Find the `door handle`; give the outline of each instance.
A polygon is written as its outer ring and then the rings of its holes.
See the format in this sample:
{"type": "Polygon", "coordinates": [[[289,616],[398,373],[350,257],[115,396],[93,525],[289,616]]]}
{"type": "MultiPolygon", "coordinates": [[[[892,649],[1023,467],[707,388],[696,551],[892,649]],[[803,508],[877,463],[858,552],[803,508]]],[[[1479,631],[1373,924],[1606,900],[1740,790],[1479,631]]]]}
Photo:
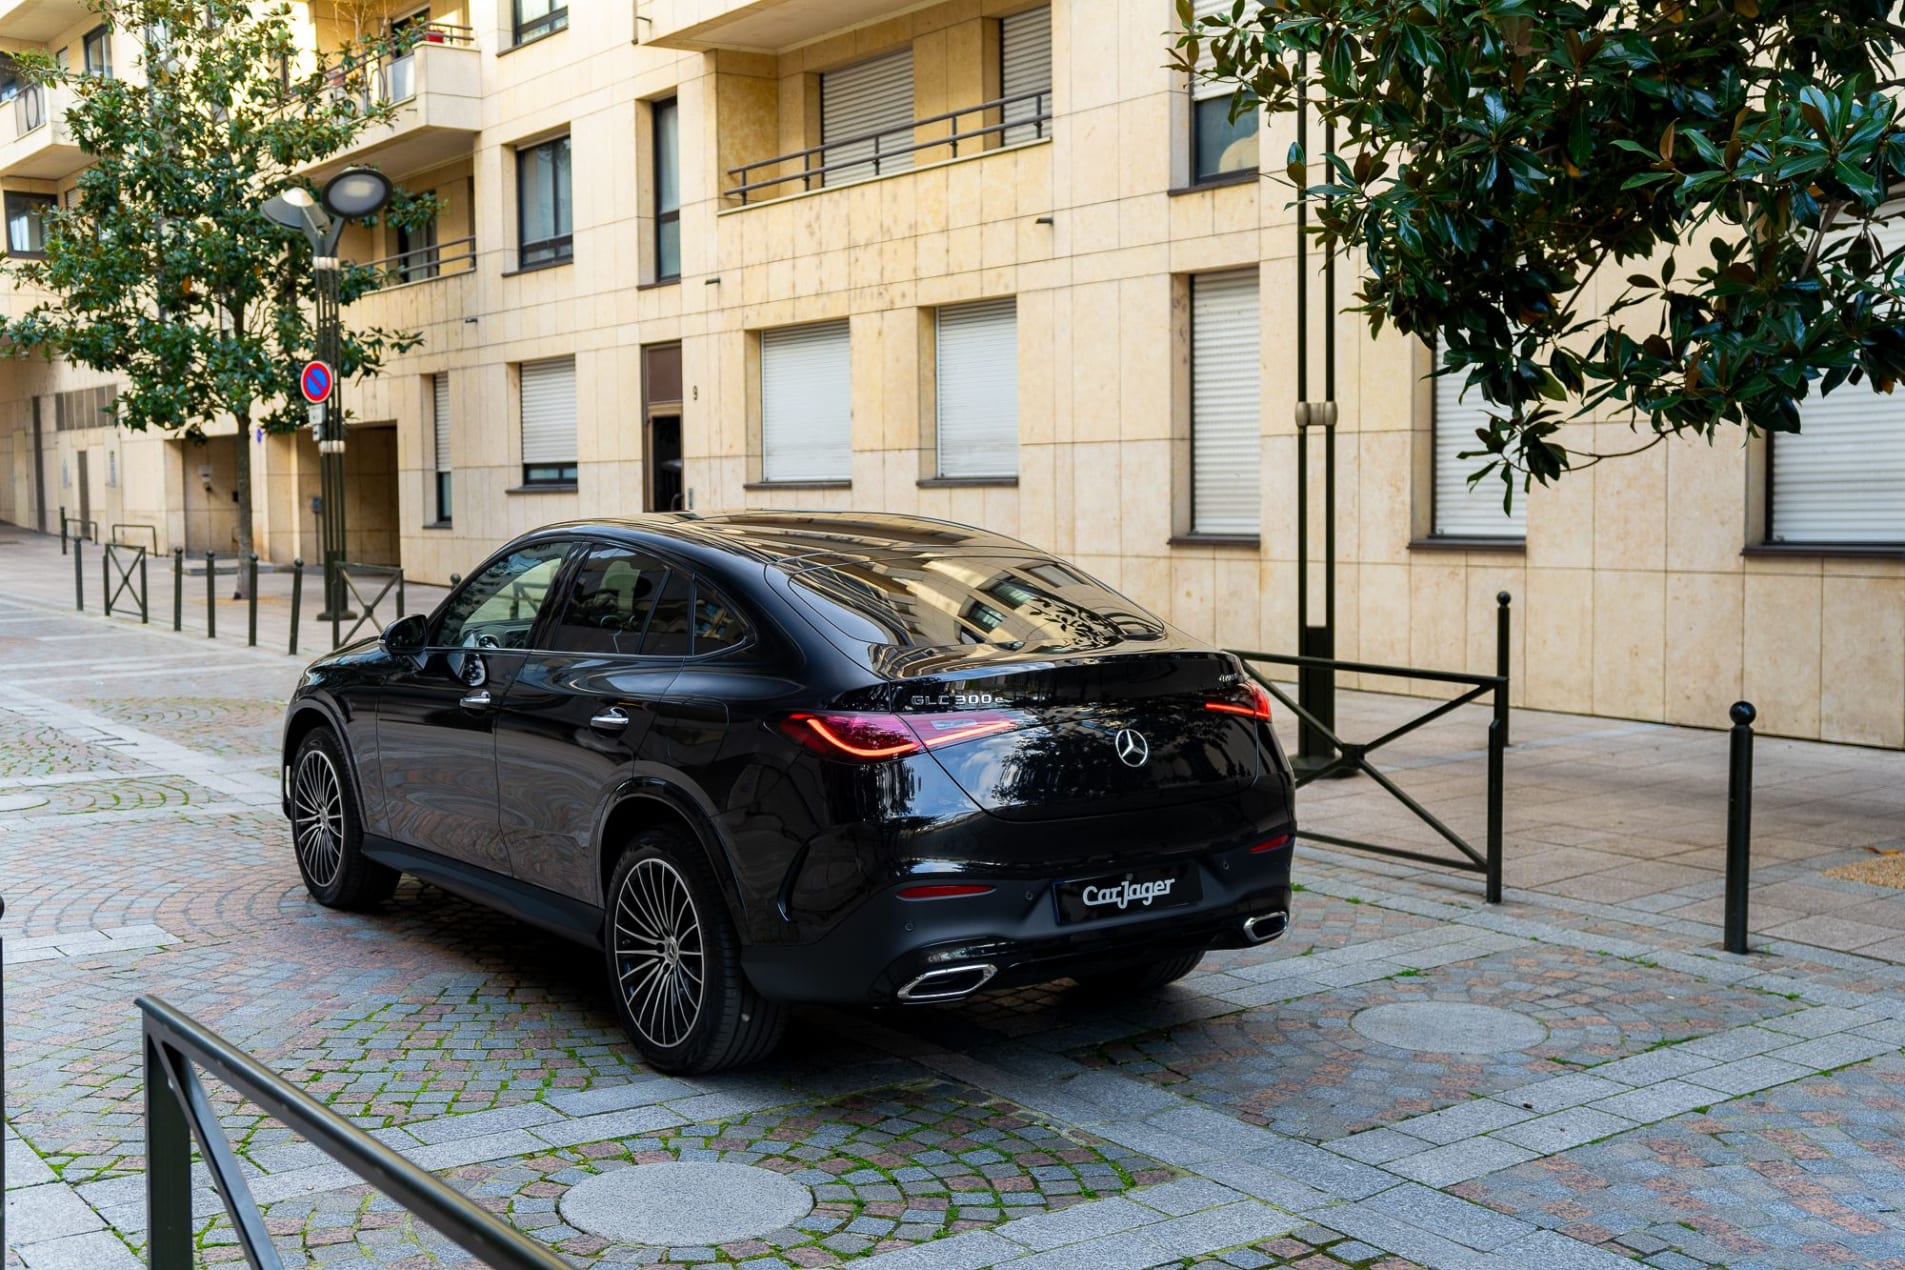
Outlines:
{"type": "Polygon", "coordinates": [[[590,726],[601,731],[613,731],[618,732],[626,728],[629,722],[629,717],[625,711],[619,707],[610,707],[593,715],[590,720],[590,726]]]}
{"type": "Polygon", "coordinates": [[[492,702],[491,694],[486,690],[477,690],[460,698],[459,704],[464,710],[475,711],[486,710],[491,706],[492,702]]]}

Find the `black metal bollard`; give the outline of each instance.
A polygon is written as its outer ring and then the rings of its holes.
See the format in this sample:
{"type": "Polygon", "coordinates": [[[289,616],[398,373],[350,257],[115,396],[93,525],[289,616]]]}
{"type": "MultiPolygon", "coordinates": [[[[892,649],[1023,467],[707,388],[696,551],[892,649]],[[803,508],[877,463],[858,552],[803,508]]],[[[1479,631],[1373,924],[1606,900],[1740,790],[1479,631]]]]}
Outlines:
{"type": "Polygon", "coordinates": [[[1729,712],[1731,720],[1726,861],[1725,920],[1724,948],[1730,953],[1743,954],[1748,952],[1748,891],[1750,883],[1750,832],[1753,768],[1753,725],[1757,712],[1749,702],[1734,703],[1729,712]]]}
{"type": "Polygon", "coordinates": [[[459,585],[462,579],[460,574],[453,572],[449,577],[449,586],[453,589],[459,585]]]}
{"type": "Polygon", "coordinates": [[[175,547],[173,551],[174,577],[174,618],[173,629],[176,633],[182,629],[183,558],[185,550],[181,547],[175,547]]]}
{"type": "Polygon", "coordinates": [[[76,542],[73,549],[74,573],[76,601],[76,610],[84,612],[83,590],[83,555],[80,544],[76,542]]]}
{"type": "Polygon", "coordinates": [[[288,655],[297,655],[300,622],[303,581],[303,561],[301,557],[296,557],[293,562],[294,571],[291,602],[288,655]]]}
{"type": "Polygon", "coordinates": [[[149,594],[148,553],[141,550],[138,561],[140,573],[140,599],[141,625],[149,624],[149,594]]]}
{"type": "Polygon", "coordinates": [[[67,554],[68,546],[67,524],[68,520],[64,507],[62,505],[59,510],[61,552],[63,556],[67,554]]]}
{"type": "Polygon", "coordinates": [[[405,616],[405,608],[404,575],[400,567],[396,581],[396,618],[400,619],[405,616]]]}
{"type": "MultiPolygon", "coordinates": [[[[1511,622],[1511,594],[1505,590],[1497,593],[1496,674],[1506,679],[1509,675],[1511,622]]],[[[1501,724],[1501,745],[1506,746],[1511,744],[1507,706],[1505,700],[1499,706],[1497,714],[1501,724]]]]}
{"type": "Polygon", "coordinates": [[[207,621],[207,638],[216,638],[215,587],[215,553],[208,549],[205,554],[206,566],[206,599],[207,621]]]}
{"type": "Polygon", "coordinates": [[[251,552],[247,560],[248,576],[248,646],[257,646],[258,605],[258,568],[259,558],[256,552],[251,552]]]}

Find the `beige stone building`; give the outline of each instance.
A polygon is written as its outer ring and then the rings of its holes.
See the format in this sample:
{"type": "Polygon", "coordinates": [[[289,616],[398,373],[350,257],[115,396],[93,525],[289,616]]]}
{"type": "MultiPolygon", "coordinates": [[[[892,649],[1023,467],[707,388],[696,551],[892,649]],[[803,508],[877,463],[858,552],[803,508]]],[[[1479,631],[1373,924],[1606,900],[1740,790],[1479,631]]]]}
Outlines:
{"type": "MultiPolygon", "coordinates": [[[[294,3],[312,46],[336,41],[349,22],[428,22],[426,38],[376,79],[400,115],[335,163],[367,162],[446,203],[434,233],[353,230],[344,255],[385,261],[392,284],[348,310],[349,321],[420,330],[425,342],[371,383],[348,385],[351,556],[442,581],[518,531],[571,516],[742,506],[890,509],[982,523],[1074,558],[1187,629],[1236,647],[1295,647],[1296,241],[1287,187],[1258,175],[1259,151],[1280,169],[1288,123],[1235,122],[1165,66],[1172,0],[945,0],[479,0],[376,4],[294,3]]],[[[1496,591],[1515,595],[1514,697],[1533,707],[1717,726],[1735,698],[1755,700],[1767,731],[1865,744],[1905,746],[1905,410],[1848,393],[1795,440],[1672,444],[1575,473],[1503,514],[1497,501],[1467,493],[1458,454],[1474,408],[1423,379],[1425,352],[1342,320],[1337,384],[1339,652],[1381,662],[1491,670],[1496,591]]],[[[273,560],[315,559],[315,451],[307,436],[188,445],[99,426],[111,386],[66,367],[0,363],[0,519],[56,530],[58,514],[152,526],[162,548],[230,549],[232,447],[253,444],[260,486],[255,530],[273,560]]],[[[12,251],[33,249],[33,196],[58,198],[84,162],[50,101],[0,103],[0,168],[12,251]]],[[[0,0],[0,47],[66,50],[76,66],[117,50],[76,0],[0,0]]],[[[1574,446],[1631,449],[1623,422],[1578,426],[1574,446]]],[[[1320,552],[1321,463],[1311,475],[1320,552]]]]}

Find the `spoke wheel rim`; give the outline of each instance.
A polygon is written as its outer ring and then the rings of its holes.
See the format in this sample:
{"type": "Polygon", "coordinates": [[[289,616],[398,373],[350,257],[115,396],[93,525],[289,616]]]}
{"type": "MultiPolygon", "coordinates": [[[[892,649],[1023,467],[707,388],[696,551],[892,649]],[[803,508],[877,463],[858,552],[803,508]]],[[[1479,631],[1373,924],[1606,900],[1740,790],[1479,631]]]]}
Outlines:
{"type": "Polygon", "coordinates": [[[684,1043],[698,1021],[706,996],[706,950],[702,927],[692,894],[680,872],[666,860],[648,857],[630,869],[616,897],[612,918],[614,967],[627,1018],[640,1038],[658,1048],[674,1048],[684,1043]]]}
{"type": "Polygon", "coordinates": [[[321,888],[331,885],[341,868],[344,842],[344,809],[341,780],[329,756],[319,749],[311,749],[300,760],[293,779],[292,799],[294,840],[299,862],[312,882],[321,888]]]}

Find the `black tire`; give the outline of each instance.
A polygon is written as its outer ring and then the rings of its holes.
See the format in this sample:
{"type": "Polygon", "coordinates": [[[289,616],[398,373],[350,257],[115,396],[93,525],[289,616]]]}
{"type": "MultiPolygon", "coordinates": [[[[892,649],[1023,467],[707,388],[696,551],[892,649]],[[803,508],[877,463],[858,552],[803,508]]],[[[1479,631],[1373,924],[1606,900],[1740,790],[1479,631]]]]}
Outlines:
{"type": "Polygon", "coordinates": [[[339,741],[328,728],[319,727],[303,738],[292,761],[289,798],[294,852],[303,881],[313,898],[326,907],[351,910],[371,907],[391,898],[401,873],[364,856],[362,824],[350,771],[339,741]]]}
{"type": "Polygon", "coordinates": [[[1195,970],[1207,953],[1207,949],[1199,947],[1166,954],[1142,962],[1128,963],[1118,968],[1100,973],[1075,975],[1074,979],[1080,986],[1095,992],[1139,993],[1153,991],[1183,978],[1195,970]]]}
{"type": "Polygon", "coordinates": [[[775,1050],[784,1029],[786,1008],[757,994],[741,970],[741,944],[715,878],[698,844],[679,833],[656,828],[639,834],[616,864],[607,895],[604,943],[610,991],[622,1024],[645,1061],[660,1071],[678,1074],[705,1073],[756,1062],[775,1050]]]}

